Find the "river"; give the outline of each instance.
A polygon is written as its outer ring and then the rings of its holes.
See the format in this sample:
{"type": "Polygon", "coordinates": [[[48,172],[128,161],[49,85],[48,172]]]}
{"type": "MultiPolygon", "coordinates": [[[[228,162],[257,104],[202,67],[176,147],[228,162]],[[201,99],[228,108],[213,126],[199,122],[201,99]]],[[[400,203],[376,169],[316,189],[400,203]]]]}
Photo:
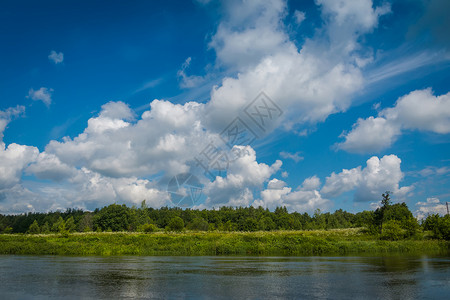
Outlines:
{"type": "Polygon", "coordinates": [[[119,298],[138,299],[147,298],[168,299],[312,299],[450,299],[450,257],[404,257],[400,256],[378,257],[208,257],[75,257],[53,256],[0,256],[0,299],[115,299],[119,298]]]}

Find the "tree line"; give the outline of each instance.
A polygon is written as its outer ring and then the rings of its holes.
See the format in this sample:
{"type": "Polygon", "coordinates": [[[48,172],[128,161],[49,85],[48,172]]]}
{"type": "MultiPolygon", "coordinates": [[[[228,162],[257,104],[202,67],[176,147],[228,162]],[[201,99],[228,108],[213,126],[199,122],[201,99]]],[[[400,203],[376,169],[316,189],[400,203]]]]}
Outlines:
{"type": "Polygon", "coordinates": [[[389,191],[382,195],[382,206],[373,211],[367,211],[352,213],[340,209],[332,213],[322,213],[319,209],[312,214],[295,212],[289,213],[286,207],[278,207],[273,211],[259,207],[222,207],[216,210],[183,209],[176,207],[151,208],[143,201],[140,207],[112,204],[91,212],[78,209],[68,209],[64,212],[28,213],[17,215],[0,215],[0,233],[26,233],[35,234],[85,232],[95,231],[99,232],[118,231],[143,232],[170,231],[181,231],[185,230],[198,231],[256,231],[333,229],[363,227],[366,234],[377,235],[382,239],[396,240],[407,238],[412,238],[424,233],[433,238],[450,240],[450,216],[430,215],[419,224],[405,203],[391,204],[389,191]]]}

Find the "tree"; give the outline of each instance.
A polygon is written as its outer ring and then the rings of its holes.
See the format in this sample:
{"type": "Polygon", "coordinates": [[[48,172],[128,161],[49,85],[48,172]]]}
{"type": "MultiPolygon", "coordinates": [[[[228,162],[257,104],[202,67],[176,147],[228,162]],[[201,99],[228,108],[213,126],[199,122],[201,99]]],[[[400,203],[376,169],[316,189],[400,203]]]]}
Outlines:
{"type": "Polygon", "coordinates": [[[60,232],[60,233],[65,231],[65,223],[62,217],[60,215],[58,219],[53,225],[52,228],[52,232],[60,232]]]}
{"type": "Polygon", "coordinates": [[[381,236],[383,239],[394,240],[399,240],[405,237],[406,230],[402,229],[401,224],[401,222],[396,220],[388,220],[384,225],[383,230],[381,236]]]}
{"type": "Polygon", "coordinates": [[[65,222],[65,227],[68,232],[74,232],[76,228],[73,216],[70,216],[65,222]]]}
{"type": "Polygon", "coordinates": [[[190,230],[204,231],[208,231],[209,225],[207,221],[202,218],[196,217],[187,225],[187,228],[190,230]]]}
{"type": "Polygon", "coordinates": [[[48,222],[47,221],[44,223],[45,224],[41,226],[41,233],[47,234],[50,233],[50,227],[48,222]]]}
{"type": "Polygon", "coordinates": [[[30,226],[28,232],[28,233],[33,234],[39,234],[40,232],[40,228],[38,223],[35,219],[34,221],[30,226]]]}
{"type": "Polygon", "coordinates": [[[274,230],[276,229],[276,225],[274,221],[270,217],[266,216],[261,218],[258,223],[259,230],[268,231],[274,230]]]}
{"type": "Polygon", "coordinates": [[[93,214],[88,212],[87,212],[85,213],[84,213],[78,224],[78,231],[81,232],[88,232],[93,230],[93,214]]]}
{"type": "Polygon", "coordinates": [[[112,204],[105,207],[100,210],[94,219],[94,225],[99,228],[103,231],[111,230],[112,231],[125,231],[129,229],[130,221],[131,217],[130,213],[129,208],[124,205],[112,204]]]}
{"type": "Polygon", "coordinates": [[[387,207],[391,205],[390,193],[391,193],[390,191],[386,191],[386,192],[382,194],[382,198],[381,203],[383,207],[387,207]]]}
{"type": "Polygon", "coordinates": [[[169,222],[166,228],[167,230],[172,231],[181,232],[184,228],[184,220],[177,216],[175,217],[173,217],[169,222]]]}

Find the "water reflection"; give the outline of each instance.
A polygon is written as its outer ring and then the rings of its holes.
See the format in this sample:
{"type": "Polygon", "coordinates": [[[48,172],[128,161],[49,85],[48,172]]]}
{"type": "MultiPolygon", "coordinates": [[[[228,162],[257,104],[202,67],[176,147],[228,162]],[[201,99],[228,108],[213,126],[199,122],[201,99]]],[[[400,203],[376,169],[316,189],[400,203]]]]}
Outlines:
{"type": "Polygon", "coordinates": [[[446,257],[308,257],[100,257],[0,256],[0,294],[4,299],[23,298],[43,299],[67,297],[91,299],[122,298],[202,298],[206,299],[265,298],[320,298],[324,299],[351,298],[413,299],[450,297],[450,259],[446,257]]]}

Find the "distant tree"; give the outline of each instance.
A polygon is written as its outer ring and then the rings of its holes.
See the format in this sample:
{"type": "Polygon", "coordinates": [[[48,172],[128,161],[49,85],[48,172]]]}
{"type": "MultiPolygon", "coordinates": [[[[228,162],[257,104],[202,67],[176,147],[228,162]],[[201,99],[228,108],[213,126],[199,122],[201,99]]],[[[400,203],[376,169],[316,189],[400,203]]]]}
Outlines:
{"type": "Polygon", "coordinates": [[[168,225],[167,225],[166,229],[170,231],[174,231],[179,232],[183,230],[184,228],[184,222],[182,218],[177,216],[175,217],[174,217],[170,220],[168,225]]]}
{"type": "Polygon", "coordinates": [[[266,217],[263,217],[259,220],[258,225],[259,230],[266,231],[276,230],[276,225],[272,218],[268,216],[264,216],[266,217]]]}
{"type": "Polygon", "coordinates": [[[209,225],[207,221],[200,217],[196,217],[187,225],[187,229],[197,231],[208,231],[209,227],[209,225]]]}
{"type": "Polygon", "coordinates": [[[58,220],[52,225],[52,227],[51,231],[54,232],[60,232],[60,233],[65,231],[65,222],[62,217],[63,216],[59,216],[58,220]]]}
{"type": "Polygon", "coordinates": [[[107,230],[116,231],[125,231],[129,229],[131,216],[130,213],[130,209],[124,205],[112,204],[103,208],[102,208],[94,218],[94,226],[101,229],[103,231],[109,231],[107,230]]]}
{"type": "Polygon", "coordinates": [[[93,230],[93,214],[89,212],[85,212],[81,218],[78,224],[78,231],[81,232],[88,232],[93,230]]]}
{"type": "Polygon", "coordinates": [[[386,191],[386,192],[382,194],[382,197],[381,204],[383,207],[387,207],[391,205],[390,193],[391,193],[390,191],[386,191]]]}
{"type": "Polygon", "coordinates": [[[35,219],[34,221],[30,226],[28,232],[28,233],[33,234],[39,234],[40,232],[40,228],[38,223],[35,219]]]}
{"type": "Polygon", "coordinates": [[[50,233],[50,227],[48,222],[46,221],[41,227],[41,233],[47,234],[50,233]]]}
{"type": "Polygon", "coordinates": [[[258,229],[258,223],[254,218],[250,217],[249,217],[245,219],[245,220],[241,225],[241,230],[244,231],[257,231],[258,229]]]}
{"type": "Polygon", "coordinates": [[[65,229],[69,232],[74,232],[76,229],[76,227],[73,216],[70,216],[70,217],[66,219],[65,224],[65,229]]]}

